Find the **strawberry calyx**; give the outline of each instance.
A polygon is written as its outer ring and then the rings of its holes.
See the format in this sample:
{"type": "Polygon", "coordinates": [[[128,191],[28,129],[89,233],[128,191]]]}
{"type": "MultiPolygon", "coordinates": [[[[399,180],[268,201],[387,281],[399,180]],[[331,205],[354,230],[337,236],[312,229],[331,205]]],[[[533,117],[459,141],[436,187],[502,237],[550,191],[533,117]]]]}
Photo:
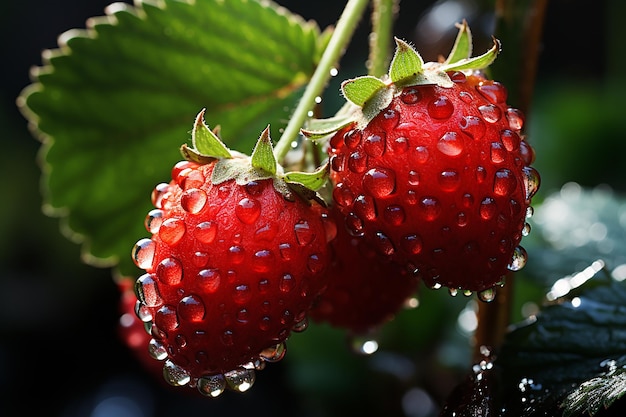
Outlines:
{"type": "Polygon", "coordinates": [[[328,137],[345,127],[353,123],[360,129],[367,125],[371,120],[390,104],[393,98],[401,93],[405,87],[424,85],[435,85],[445,88],[451,88],[454,84],[449,74],[456,71],[469,73],[487,68],[496,58],[500,50],[500,42],[493,37],[493,46],[483,54],[472,58],[472,35],[467,23],[464,19],[458,26],[459,31],[451,51],[447,58],[442,62],[425,62],[417,51],[410,44],[396,37],[396,49],[389,68],[388,74],[380,78],[369,75],[346,80],[341,84],[341,91],[347,103],[336,116],[328,119],[311,121],[306,129],[302,129],[302,133],[308,138],[317,140],[328,137]]]}
{"type": "Polygon", "coordinates": [[[312,172],[292,171],[286,172],[278,162],[273,149],[269,125],[262,131],[250,156],[228,148],[221,139],[219,126],[211,130],[204,120],[205,108],[197,114],[192,132],[192,147],[184,143],[181,147],[181,154],[186,160],[200,164],[215,163],[210,182],[217,185],[233,179],[239,185],[245,185],[251,182],[271,179],[275,188],[286,200],[291,201],[297,196],[307,201],[314,200],[325,206],[324,199],[316,192],[326,183],[329,172],[329,167],[327,163],[312,172]]]}

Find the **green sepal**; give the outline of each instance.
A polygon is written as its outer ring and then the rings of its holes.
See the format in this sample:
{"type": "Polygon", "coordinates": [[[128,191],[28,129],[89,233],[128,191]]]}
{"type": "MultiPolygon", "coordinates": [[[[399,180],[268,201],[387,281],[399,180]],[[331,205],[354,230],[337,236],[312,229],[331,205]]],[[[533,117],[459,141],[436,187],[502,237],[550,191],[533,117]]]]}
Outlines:
{"type": "Polygon", "coordinates": [[[356,105],[362,107],[379,91],[387,86],[383,81],[376,77],[372,76],[362,76],[356,78],[347,80],[342,83],[341,88],[343,94],[346,99],[356,105]]]}
{"type": "Polygon", "coordinates": [[[393,83],[397,83],[410,78],[415,78],[420,72],[421,74],[424,63],[422,58],[416,50],[407,43],[398,38],[394,38],[397,46],[390,65],[389,74],[390,78],[393,83]]]}
{"type": "MultiPolygon", "coordinates": [[[[225,158],[232,158],[232,155],[230,151],[213,130],[212,132],[204,121],[205,109],[202,109],[197,115],[192,133],[192,143],[193,147],[198,154],[208,157],[220,159],[225,158]]],[[[220,130],[216,128],[216,133],[220,130]]]]}
{"type": "Polygon", "coordinates": [[[461,23],[456,25],[459,30],[451,51],[444,63],[444,65],[448,65],[453,64],[465,59],[469,59],[471,56],[473,47],[472,34],[465,18],[461,23]]]}
{"type": "Polygon", "coordinates": [[[256,144],[251,156],[251,166],[256,169],[260,170],[274,176],[277,171],[277,161],[273,151],[270,135],[270,126],[268,125],[261,134],[256,144]]]}
{"type": "Polygon", "coordinates": [[[216,158],[204,155],[199,152],[195,149],[189,147],[185,144],[183,144],[180,149],[180,151],[184,159],[189,161],[194,162],[205,165],[213,162],[216,158]]]}
{"type": "Polygon", "coordinates": [[[321,139],[336,132],[353,123],[354,121],[354,115],[345,114],[323,119],[313,119],[309,120],[307,127],[300,130],[301,133],[307,138],[313,140],[321,139]]]}
{"type": "Polygon", "coordinates": [[[493,37],[493,46],[488,51],[481,55],[476,57],[463,59],[453,63],[443,65],[439,68],[443,71],[477,70],[486,68],[494,62],[501,49],[501,45],[499,40],[493,37]]]}
{"type": "Polygon", "coordinates": [[[284,175],[284,180],[289,184],[299,184],[313,191],[316,191],[323,187],[327,181],[330,171],[330,167],[328,163],[326,163],[315,171],[313,172],[303,172],[295,171],[289,172],[284,175]]]}

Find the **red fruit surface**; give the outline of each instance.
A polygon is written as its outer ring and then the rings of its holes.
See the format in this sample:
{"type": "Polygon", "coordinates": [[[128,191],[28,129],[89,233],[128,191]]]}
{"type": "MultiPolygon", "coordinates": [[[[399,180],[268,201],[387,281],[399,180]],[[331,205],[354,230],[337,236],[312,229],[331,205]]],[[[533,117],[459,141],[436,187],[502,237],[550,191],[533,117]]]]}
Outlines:
{"type": "Polygon", "coordinates": [[[377,251],[379,255],[417,273],[428,286],[477,291],[488,289],[501,282],[508,269],[518,269],[525,262],[525,252],[518,245],[521,240],[530,199],[539,185],[539,176],[531,166],[535,155],[521,133],[524,121],[522,114],[506,104],[507,92],[502,85],[478,75],[468,75],[458,72],[449,75],[454,82],[453,88],[428,85],[406,87],[361,130],[351,125],[338,132],[330,139],[331,179],[334,185],[333,198],[344,217],[346,225],[353,236],[363,236],[377,251]]]}
{"type": "MultiPolygon", "coordinates": [[[[338,227],[337,236],[331,243],[332,260],[329,269],[329,286],[319,298],[310,314],[311,319],[320,322],[327,322],[331,325],[349,330],[353,335],[363,335],[393,319],[397,312],[402,309],[406,301],[416,293],[418,280],[399,265],[381,261],[374,250],[363,240],[351,236],[345,227],[338,227]]],[[[340,222],[340,214],[331,207],[331,216],[340,222]]]]}
{"type": "Polygon", "coordinates": [[[146,272],[136,282],[136,292],[141,303],[138,315],[151,325],[153,356],[166,360],[164,372],[167,380],[174,385],[203,383],[198,378],[226,373],[262,362],[280,359],[284,342],[292,331],[302,330],[306,327],[307,313],[313,300],[327,285],[326,272],[328,258],[327,231],[334,231],[334,225],[328,220],[326,210],[316,203],[309,203],[297,198],[289,202],[274,188],[272,179],[253,181],[240,187],[233,179],[214,186],[210,179],[215,163],[200,165],[190,162],[182,162],[173,167],[171,183],[157,185],[152,197],[155,208],[147,216],[146,227],[153,237],[140,240],[133,251],[134,262],[146,272]]]}

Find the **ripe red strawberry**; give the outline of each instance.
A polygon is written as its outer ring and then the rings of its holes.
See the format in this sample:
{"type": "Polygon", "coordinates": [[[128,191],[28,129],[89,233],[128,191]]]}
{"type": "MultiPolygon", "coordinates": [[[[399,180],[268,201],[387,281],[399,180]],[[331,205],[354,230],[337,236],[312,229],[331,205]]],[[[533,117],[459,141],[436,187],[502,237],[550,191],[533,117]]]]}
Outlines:
{"type": "Polygon", "coordinates": [[[195,150],[183,147],[183,153],[196,161],[179,162],[172,170],[172,181],[157,186],[152,197],[155,208],[147,216],[146,227],[153,237],[138,241],[132,254],[136,264],[147,272],[136,281],[136,292],[140,302],[138,316],[151,327],[150,351],[153,357],[164,361],[164,376],[170,384],[197,386],[201,393],[210,396],[219,395],[226,387],[243,392],[254,382],[254,369],[261,369],[265,362],[280,360],[285,353],[285,341],[292,331],[304,331],[311,302],[326,286],[326,269],[328,261],[328,242],[334,228],[321,205],[296,196],[292,189],[302,193],[304,186],[290,183],[291,174],[284,174],[273,157],[268,130],[263,133],[251,158],[232,154],[203,123],[200,113],[194,131],[194,143],[197,150],[208,149],[211,155],[227,155],[219,159],[208,158],[195,150]],[[210,145],[201,144],[199,140],[209,138],[210,145]]]}
{"type": "MultiPolygon", "coordinates": [[[[355,336],[364,335],[391,320],[395,315],[416,292],[418,280],[396,264],[382,262],[368,242],[350,235],[345,227],[337,227],[337,237],[331,243],[331,262],[328,273],[330,278],[328,287],[317,300],[309,316],[315,321],[328,323],[334,326],[347,329],[355,336]]],[[[341,223],[341,214],[333,206],[330,216],[341,223]]]]}
{"type": "Polygon", "coordinates": [[[528,229],[525,221],[531,198],[539,186],[539,175],[530,165],[535,156],[521,132],[525,120],[520,112],[506,104],[507,94],[505,87],[472,69],[484,67],[494,60],[499,48],[497,41],[491,50],[479,57],[468,59],[470,51],[461,52],[459,48],[469,43],[469,30],[463,24],[455,48],[446,62],[424,64],[418,53],[407,44],[398,40],[398,47],[390,68],[388,79],[383,80],[369,76],[346,81],[342,87],[345,96],[353,105],[354,110],[341,129],[330,139],[331,179],[334,185],[333,198],[351,234],[365,239],[384,258],[398,264],[419,275],[429,287],[448,286],[454,294],[457,290],[482,292],[502,283],[507,271],[520,269],[527,259],[519,242],[528,229]]]}

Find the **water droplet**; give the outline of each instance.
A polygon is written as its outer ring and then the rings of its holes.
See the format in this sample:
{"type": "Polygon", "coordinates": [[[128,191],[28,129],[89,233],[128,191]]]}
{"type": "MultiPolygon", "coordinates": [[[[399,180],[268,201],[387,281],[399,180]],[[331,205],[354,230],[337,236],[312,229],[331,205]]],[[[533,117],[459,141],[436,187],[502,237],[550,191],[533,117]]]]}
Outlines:
{"type": "Polygon", "coordinates": [[[458,289],[454,288],[450,288],[448,289],[450,296],[455,297],[456,297],[458,293],[458,289]]]}
{"type": "Polygon", "coordinates": [[[509,270],[514,271],[518,271],[522,269],[525,265],[527,261],[527,253],[525,249],[521,246],[517,246],[513,252],[512,258],[510,262],[507,266],[509,270]]]}
{"type": "Polygon", "coordinates": [[[507,152],[502,143],[500,142],[492,142],[490,149],[490,156],[491,160],[494,164],[498,164],[504,162],[506,158],[507,152]]]}
{"type": "Polygon", "coordinates": [[[352,150],[356,149],[360,144],[362,139],[362,132],[356,129],[351,129],[353,130],[350,130],[344,134],[344,143],[346,147],[352,150]]]}
{"type": "Polygon", "coordinates": [[[308,257],[307,262],[307,268],[311,273],[316,274],[321,273],[324,269],[325,265],[320,256],[316,254],[312,254],[308,257]]]}
{"type": "Polygon", "coordinates": [[[487,303],[492,302],[495,298],[496,294],[496,291],[495,287],[493,287],[477,292],[477,295],[480,301],[487,302],[487,303]]]}
{"type": "Polygon", "coordinates": [[[500,137],[501,141],[507,151],[512,152],[516,150],[520,147],[521,139],[519,134],[509,129],[505,129],[501,132],[500,137]]]}
{"type": "Polygon", "coordinates": [[[455,71],[453,72],[448,74],[451,80],[456,83],[464,83],[468,80],[467,79],[466,75],[461,71],[455,71]]]}
{"type": "Polygon", "coordinates": [[[403,250],[410,254],[415,255],[419,254],[422,250],[423,246],[423,242],[420,236],[415,234],[411,234],[404,237],[401,243],[403,250]]]}
{"type": "Polygon", "coordinates": [[[420,213],[425,220],[430,221],[437,219],[441,213],[442,209],[441,205],[437,199],[433,197],[424,197],[420,202],[420,213]]]}
{"type": "Polygon", "coordinates": [[[395,250],[394,246],[390,238],[381,231],[375,233],[373,241],[375,247],[379,253],[383,255],[390,256],[394,254],[395,250]]]}
{"type": "Polygon", "coordinates": [[[497,205],[494,199],[490,197],[485,197],[481,202],[479,210],[480,215],[483,220],[490,220],[496,215],[497,211],[497,205]]]}
{"type": "Polygon", "coordinates": [[[164,221],[161,226],[158,234],[162,241],[170,246],[174,246],[182,239],[186,232],[185,224],[183,220],[178,218],[171,218],[164,221]]]}
{"type": "Polygon", "coordinates": [[[283,244],[279,244],[279,251],[280,255],[283,260],[287,261],[291,260],[293,256],[295,253],[295,249],[288,243],[281,243],[283,244]]]}
{"type": "Polygon", "coordinates": [[[336,184],[334,188],[332,193],[333,199],[338,205],[344,207],[349,206],[352,202],[354,198],[354,194],[353,194],[351,189],[345,183],[341,182],[336,184]]]}
{"type": "Polygon", "coordinates": [[[330,76],[333,77],[334,77],[338,75],[338,69],[336,68],[331,68],[329,72],[330,72],[330,76]]]}
{"type": "Polygon", "coordinates": [[[421,98],[421,93],[418,88],[414,87],[408,87],[403,89],[400,95],[400,98],[402,102],[408,105],[414,104],[418,102],[421,98]]]}
{"type": "Polygon", "coordinates": [[[183,297],[180,301],[178,307],[178,312],[181,317],[185,320],[191,322],[200,322],[204,319],[205,315],[205,306],[200,296],[194,294],[183,297]]]}
{"type": "Polygon", "coordinates": [[[457,215],[457,225],[461,227],[465,227],[468,223],[468,221],[466,213],[462,212],[459,212],[457,215]]]}
{"type": "Polygon", "coordinates": [[[368,196],[360,195],[354,200],[354,204],[353,208],[356,215],[360,218],[371,221],[376,219],[377,214],[376,207],[373,199],[368,196]]]}
{"type": "Polygon", "coordinates": [[[345,225],[348,232],[351,236],[363,236],[364,232],[364,227],[362,219],[354,212],[350,212],[345,218],[345,225]]]}
{"type": "Polygon", "coordinates": [[[168,332],[174,330],[179,326],[179,322],[177,314],[174,308],[168,305],[164,305],[156,312],[155,319],[155,325],[163,331],[168,332]]]}
{"type": "Polygon", "coordinates": [[[203,209],[206,204],[207,200],[207,196],[204,190],[193,188],[192,189],[188,189],[182,194],[181,199],[181,207],[186,211],[192,214],[197,214],[203,209]]]}
{"type": "Polygon", "coordinates": [[[267,316],[262,317],[262,318],[259,323],[259,329],[263,331],[266,331],[270,329],[271,325],[271,318],[267,316]]]}
{"type": "Polygon", "coordinates": [[[437,149],[444,154],[450,156],[458,156],[463,152],[464,148],[463,140],[458,136],[456,132],[449,131],[445,133],[439,140],[437,144],[437,149]]]}
{"type": "Polygon", "coordinates": [[[526,199],[529,200],[535,195],[538,190],[540,186],[540,177],[538,172],[532,167],[524,167],[522,170],[524,180],[524,184],[526,193],[526,199]]]}
{"type": "Polygon", "coordinates": [[[424,146],[417,146],[415,150],[416,158],[416,162],[421,164],[425,164],[429,159],[429,153],[428,149],[424,146]]]}
{"type": "Polygon", "coordinates": [[[434,119],[447,119],[453,114],[454,110],[454,106],[452,102],[445,96],[440,96],[435,99],[431,100],[428,104],[427,109],[429,116],[434,119]]]}
{"type": "Polygon", "coordinates": [[[343,172],[344,170],[345,161],[345,157],[344,153],[339,155],[335,155],[331,156],[330,161],[331,169],[335,172],[343,172]]]}
{"type": "Polygon", "coordinates": [[[315,232],[311,228],[309,224],[306,220],[302,220],[295,224],[294,229],[296,239],[297,243],[301,246],[306,246],[311,244],[314,240],[316,236],[315,232]]]}
{"type": "Polygon", "coordinates": [[[420,181],[420,176],[418,172],[416,171],[411,170],[408,174],[408,185],[411,186],[415,187],[419,185],[420,181]]]}
{"type": "Polygon", "coordinates": [[[293,332],[300,333],[306,330],[308,327],[309,322],[306,316],[298,320],[295,320],[293,324],[291,329],[293,332]]]}
{"type": "Polygon", "coordinates": [[[164,345],[160,342],[154,339],[151,339],[148,346],[148,351],[150,356],[155,359],[160,361],[165,360],[168,356],[167,351],[164,345]]]}
{"type": "Polygon", "coordinates": [[[358,151],[354,151],[356,152],[351,153],[348,159],[348,167],[350,171],[356,173],[360,173],[364,172],[367,168],[368,164],[368,159],[367,155],[358,151]]]}
{"type": "Polygon", "coordinates": [[[273,346],[271,346],[261,351],[260,356],[263,360],[272,363],[277,362],[283,359],[286,353],[286,345],[284,341],[273,346]]]}
{"type": "Polygon", "coordinates": [[[177,334],[175,338],[176,345],[180,348],[183,348],[187,346],[187,340],[185,336],[181,334],[177,334]]]}
{"type": "Polygon", "coordinates": [[[510,170],[506,169],[499,169],[495,174],[493,186],[493,191],[496,195],[501,196],[506,196],[511,194],[514,192],[517,185],[517,180],[514,175],[510,170]]]}
{"type": "Polygon", "coordinates": [[[465,91],[461,91],[459,94],[459,98],[464,102],[467,104],[469,104],[473,103],[473,98],[471,94],[465,91]]]}
{"type": "Polygon", "coordinates": [[[169,257],[162,260],[159,264],[156,269],[156,274],[160,282],[169,285],[176,285],[180,283],[183,278],[183,267],[181,263],[178,259],[173,257],[169,257]]]}
{"type": "Polygon", "coordinates": [[[260,216],[261,212],[261,205],[257,200],[248,198],[246,197],[239,201],[235,209],[235,213],[238,219],[243,223],[248,225],[252,224],[257,221],[260,216]]]}
{"type": "Polygon", "coordinates": [[[503,85],[495,81],[487,80],[480,83],[476,88],[482,96],[490,102],[496,104],[505,103],[507,98],[507,90],[503,85]]]}
{"type": "Polygon", "coordinates": [[[528,219],[532,218],[532,217],[534,214],[534,208],[532,206],[528,206],[526,210],[526,215],[524,216],[528,219]]]}
{"type": "Polygon", "coordinates": [[[221,341],[223,345],[229,347],[234,345],[234,334],[232,330],[224,330],[221,335],[220,337],[220,341],[221,341]]]}
{"type": "Polygon", "coordinates": [[[150,307],[154,307],[158,306],[162,304],[162,299],[158,289],[158,287],[153,274],[144,274],[138,278],[135,284],[135,293],[137,297],[145,306],[150,307]]]}
{"type": "Polygon", "coordinates": [[[150,323],[153,319],[152,312],[152,309],[147,307],[145,304],[138,300],[135,305],[135,313],[138,318],[143,322],[146,324],[152,324],[150,323]]]}
{"type": "Polygon", "coordinates": [[[188,168],[180,172],[176,179],[176,181],[183,190],[194,188],[200,188],[206,183],[206,179],[201,171],[197,169],[188,168]]]}
{"type": "Polygon", "coordinates": [[[198,379],[197,388],[201,394],[209,397],[216,398],[224,392],[226,388],[226,382],[223,375],[218,374],[216,375],[204,376],[198,379]]]}
{"type": "Polygon", "coordinates": [[[241,264],[244,260],[245,255],[244,253],[244,249],[240,246],[234,245],[229,248],[228,252],[228,256],[230,261],[233,265],[237,265],[241,264]]]}
{"type": "Polygon", "coordinates": [[[198,274],[196,280],[199,285],[202,289],[208,293],[215,293],[218,289],[220,285],[221,277],[219,271],[216,269],[202,269],[198,274]]]}
{"type": "Polygon", "coordinates": [[[165,196],[169,191],[169,183],[159,183],[153,190],[151,194],[151,200],[154,207],[158,208],[162,208],[162,202],[165,196]]]}
{"type": "Polygon", "coordinates": [[[379,134],[372,134],[367,137],[364,142],[363,147],[366,153],[371,157],[379,157],[383,155],[385,151],[386,143],[386,135],[383,133],[379,134]]]}
{"type": "Polygon", "coordinates": [[[161,225],[163,220],[163,216],[164,212],[160,209],[152,209],[148,214],[145,219],[145,223],[144,224],[147,231],[154,234],[158,233],[158,231],[161,225]]]}
{"type": "Polygon", "coordinates": [[[397,154],[403,154],[407,152],[409,148],[409,142],[407,138],[403,136],[399,136],[401,137],[397,137],[392,143],[391,146],[393,151],[397,154]]]}
{"type": "Polygon", "coordinates": [[[445,170],[440,173],[438,179],[439,185],[443,191],[455,191],[459,187],[461,179],[457,171],[451,170],[445,170]]]}
{"type": "Polygon", "coordinates": [[[235,287],[233,295],[233,300],[238,304],[245,304],[249,302],[252,297],[252,292],[249,287],[249,286],[244,284],[240,284],[235,287]]]}
{"type": "Polygon", "coordinates": [[[217,232],[217,226],[214,222],[208,221],[197,224],[194,230],[194,237],[202,243],[207,244],[211,244],[214,240],[216,236],[217,232]]]}
{"type": "Polygon", "coordinates": [[[383,117],[381,121],[382,128],[386,131],[390,131],[394,129],[397,125],[399,120],[399,113],[389,106],[382,114],[383,117]]]}
{"type": "Polygon", "coordinates": [[[530,234],[531,230],[531,226],[529,223],[525,223],[523,227],[521,232],[524,237],[528,236],[530,234]]]}
{"type": "Polygon", "coordinates": [[[255,381],[256,377],[254,369],[246,369],[242,367],[235,370],[230,371],[224,374],[226,381],[228,387],[234,391],[240,392],[244,392],[251,388],[255,381]]]}
{"type": "Polygon", "coordinates": [[[377,198],[385,197],[393,193],[395,186],[395,173],[389,169],[383,168],[371,168],[363,177],[363,187],[368,193],[377,198]]]}
{"type": "Polygon", "coordinates": [[[466,134],[475,140],[480,140],[484,135],[486,131],[486,126],[484,122],[480,117],[474,116],[464,116],[459,123],[461,130],[466,134]]]}
{"type": "Polygon", "coordinates": [[[474,202],[474,197],[469,193],[465,193],[462,197],[462,206],[466,208],[470,208],[473,206],[474,202]]]}
{"type": "Polygon", "coordinates": [[[198,167],[198,164],[187,160],[183,160],[178,162],[177,162],[174,166],[171,171],[171,177],[174,181],[182,171],[186,169],[193,169],[198,167]]]}
{"type": "Polygon", "coordinates": [[[156,246],[155,242],[152,239],[145,238],[138,241],[133,248],[131,255],[133,260],[137,267],[146,270],[151,268],[154,258],[156,246]]]}
{"type": "Polygon", "coordinates": [[[501,109],[497,106],[493,104],[489,104],[487,105],[483,105],[478,107],[479,112],[480,112],[483,119],[489,123],[497,123],[502,117],[502,113],[501,109]]]}
{"type": "Polygon", "coordinates": [[[279,283],[279,287],[280,291],[284,293],[288,293],[292,291],[295,287],[296,285],[296,281],[293,277],[292,275],[287,273],[282,276],[279,283]]]}
{"type": "Polygon", "coordinates": [[[383,213],[383,217],[386,222],[392,225],[397,226],[401,225],[406,220],[406,215],[404,209],[399,205],[388,205],[383,213]]]}
{"type": "Polygon", "coordinates": [[[520,143],[520,152],[522,159],[526,165],[531,165],[535,160],[535,153],[533,148],[524,140],[523,139],[520,143]]]}
{"type": "Polygon", "coordinates": [[[522,129],[524,124],[524,116],[520,110],[513,108],[508,108],[506,112],[506,116],[509,123],[510,128],[513,130],[518,131],[522,129]]]}
{"type": "Polygon", "coordinates": [[[181,367],[175,364],[171,360],[167,360],[164,365],[163,370],[163,374],[165,381],[174,386],[182,386],[186,385],[190,382],[191,378],[189,374],[181,367]]]}
{"type": "Polygon", "coordinates": [[[254,253],[252,264],[254,272],[262,273],[267,272],[271,269],[274,264],[274,255],[272,251],[266,250],[260,250],[254,253]]]}

